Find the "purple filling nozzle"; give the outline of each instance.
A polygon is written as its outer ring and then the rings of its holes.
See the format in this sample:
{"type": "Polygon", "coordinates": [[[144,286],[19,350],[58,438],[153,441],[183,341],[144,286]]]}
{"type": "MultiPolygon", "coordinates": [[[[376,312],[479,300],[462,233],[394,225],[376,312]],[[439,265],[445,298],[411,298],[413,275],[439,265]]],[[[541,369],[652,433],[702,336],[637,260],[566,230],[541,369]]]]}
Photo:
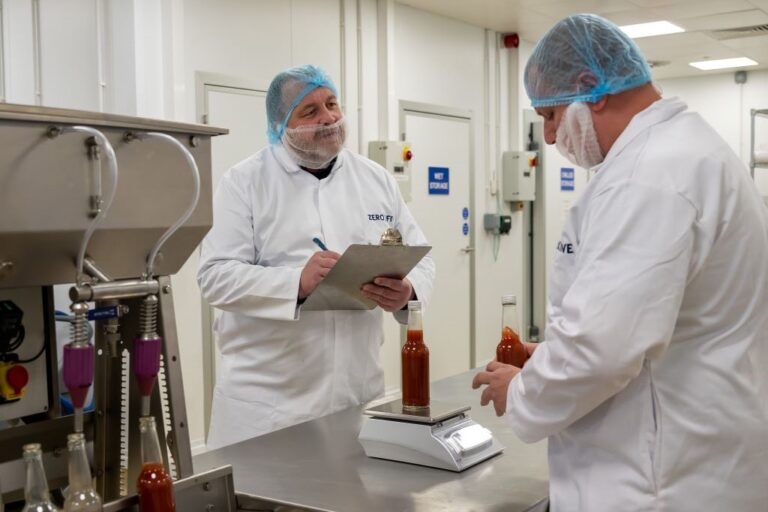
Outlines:
{"type": "Polygon", "coordinates": [[[63,379],[72,399],[73,405],[76,409],[83,409],[88,391],[93,382],[95,361],[94,346],[90,344],[82,345],[77,345],[70,343],[64,346],[63,357],[63,379]]]}
{"type": "Polygon", "coordinates": [[[140,389],[142,396],[150,396],[160,368],[160,360],[162,340],[161,337],[146,339],[138,338],[134,341],[133,360],[133,367],[134,373],[138,379],[140,389]]]}

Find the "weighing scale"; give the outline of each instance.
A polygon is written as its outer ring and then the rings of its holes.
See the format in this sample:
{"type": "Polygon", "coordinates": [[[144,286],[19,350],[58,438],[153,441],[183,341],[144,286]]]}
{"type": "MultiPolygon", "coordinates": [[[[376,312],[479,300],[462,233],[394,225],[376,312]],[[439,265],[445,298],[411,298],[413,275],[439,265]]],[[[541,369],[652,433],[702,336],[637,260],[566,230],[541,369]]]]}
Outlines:
{"type": "Polygon", "coordinates": [[[429,407],[415,409],[403,407],[402,400],[398,399],[368,409],[363,412],[370,417],[365,420],[359,436],[359,441],[369,457],[398,461],[460,472],[503,451],[504,447],[493,437],[491,432],[471,419],[467,413],[471,406],[457,406],[444,402],[432,401],[429,407]]]}

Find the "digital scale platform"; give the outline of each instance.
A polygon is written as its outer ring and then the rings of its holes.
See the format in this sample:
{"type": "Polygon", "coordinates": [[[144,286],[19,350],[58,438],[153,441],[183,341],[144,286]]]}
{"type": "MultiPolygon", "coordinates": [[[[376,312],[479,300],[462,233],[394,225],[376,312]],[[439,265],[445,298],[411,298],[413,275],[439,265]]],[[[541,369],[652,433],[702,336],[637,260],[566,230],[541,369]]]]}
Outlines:
{"type": "Polygon", "coordinates": [[[504,447],[493,437],[491,432],[471,419],[467,413],[470,407],[436,401],[432,401],[429,407],[414,409],[404,407],[399,399],[367,409],[363,412],[370,417],[365,420],[359,436],[359,441],[369,457],[398,461],[460,472],[503,451],[504,447]]]}

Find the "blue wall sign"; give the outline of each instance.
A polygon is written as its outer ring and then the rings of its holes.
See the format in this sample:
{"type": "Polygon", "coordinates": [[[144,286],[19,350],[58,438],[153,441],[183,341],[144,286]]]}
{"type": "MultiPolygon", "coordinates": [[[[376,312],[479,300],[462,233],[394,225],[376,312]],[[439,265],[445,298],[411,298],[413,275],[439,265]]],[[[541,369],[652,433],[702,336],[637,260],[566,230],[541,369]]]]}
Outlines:
{"type": "Polygon", "coordinates": [[[462,217],[465,221],[466,220],[469,218],[469,211],[467,207],[464,207],[462,210],[462,217]]]}
{"type": "Polygon", "coordinates": [[[445,167],[428,167],[428,195],[449,195],[449,168],[445,167]]]}
{"type": "Polygon", "coordinates": [[[468,235],[469,231],[469,227],[468,223],[464,222],[462,226],[462,232],[464,236],[468,235]]]}
{"type": "Polygon", "coordinates": [[[561,168],[560,176],[561,180],[560,182],[561,186],[561,191],[575,191],[575,170],[572,168],[561,168]]]}

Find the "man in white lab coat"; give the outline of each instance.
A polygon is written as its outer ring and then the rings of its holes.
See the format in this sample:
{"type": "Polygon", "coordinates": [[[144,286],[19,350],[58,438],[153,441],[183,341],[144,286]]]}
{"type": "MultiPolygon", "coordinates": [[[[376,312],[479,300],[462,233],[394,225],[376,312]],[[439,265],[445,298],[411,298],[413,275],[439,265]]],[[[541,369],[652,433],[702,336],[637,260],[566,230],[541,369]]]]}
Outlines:
{"type": "Polygon", "coordinates": [[[523,370],[494,362],[475,377],[473,387],[485,386],[480,403],[493,402],[498,415],[505,414],[517,435],[527,443],[549,438],[550,502],[551,511],[612,512],[768,511],[768,216],[746,168],[722,138],[702,119],[677,98],[663,99],[651,83],[651,73],[637,46],[612,23],[592,15],[576,15],[559,22],[540,40],[525,69],[525,86],[535,108],[544,119],[545,138],[579,166],[592,168],[597,172],[569,213],[552,270],[545,342],[527,347],[532,354],[523,370]]]}
{"type": "Polygon", "coordinates": [[[226,172],[215,194],[213,227],[203,242],[198,279],[204,298],[221,311],[216,323],[221,359],[214,395],[208,447],[220,447],[368,401],[384,393],[383,373],[379,360],[379,348],[383,341],[382,310],[393,312],[400,322],[407,322],[407,301],[414,298],[428,302],[434,277],[434,262],[427,255],[405,279],[378,278],[363,288],[363,293],[381,307],[370,311],[301,311],[301,304],[327,274],[349,244],[378,243],[386,228],[397,228],[407,245],[423,245],[427,242],[400,195],[396,181],[381,166],[344,148],[344,119],[337,100],[335,86],[323,71],[313,66],[302,66],[277,74],[267,94],[268,131],[271,144],[226,172]]]}

